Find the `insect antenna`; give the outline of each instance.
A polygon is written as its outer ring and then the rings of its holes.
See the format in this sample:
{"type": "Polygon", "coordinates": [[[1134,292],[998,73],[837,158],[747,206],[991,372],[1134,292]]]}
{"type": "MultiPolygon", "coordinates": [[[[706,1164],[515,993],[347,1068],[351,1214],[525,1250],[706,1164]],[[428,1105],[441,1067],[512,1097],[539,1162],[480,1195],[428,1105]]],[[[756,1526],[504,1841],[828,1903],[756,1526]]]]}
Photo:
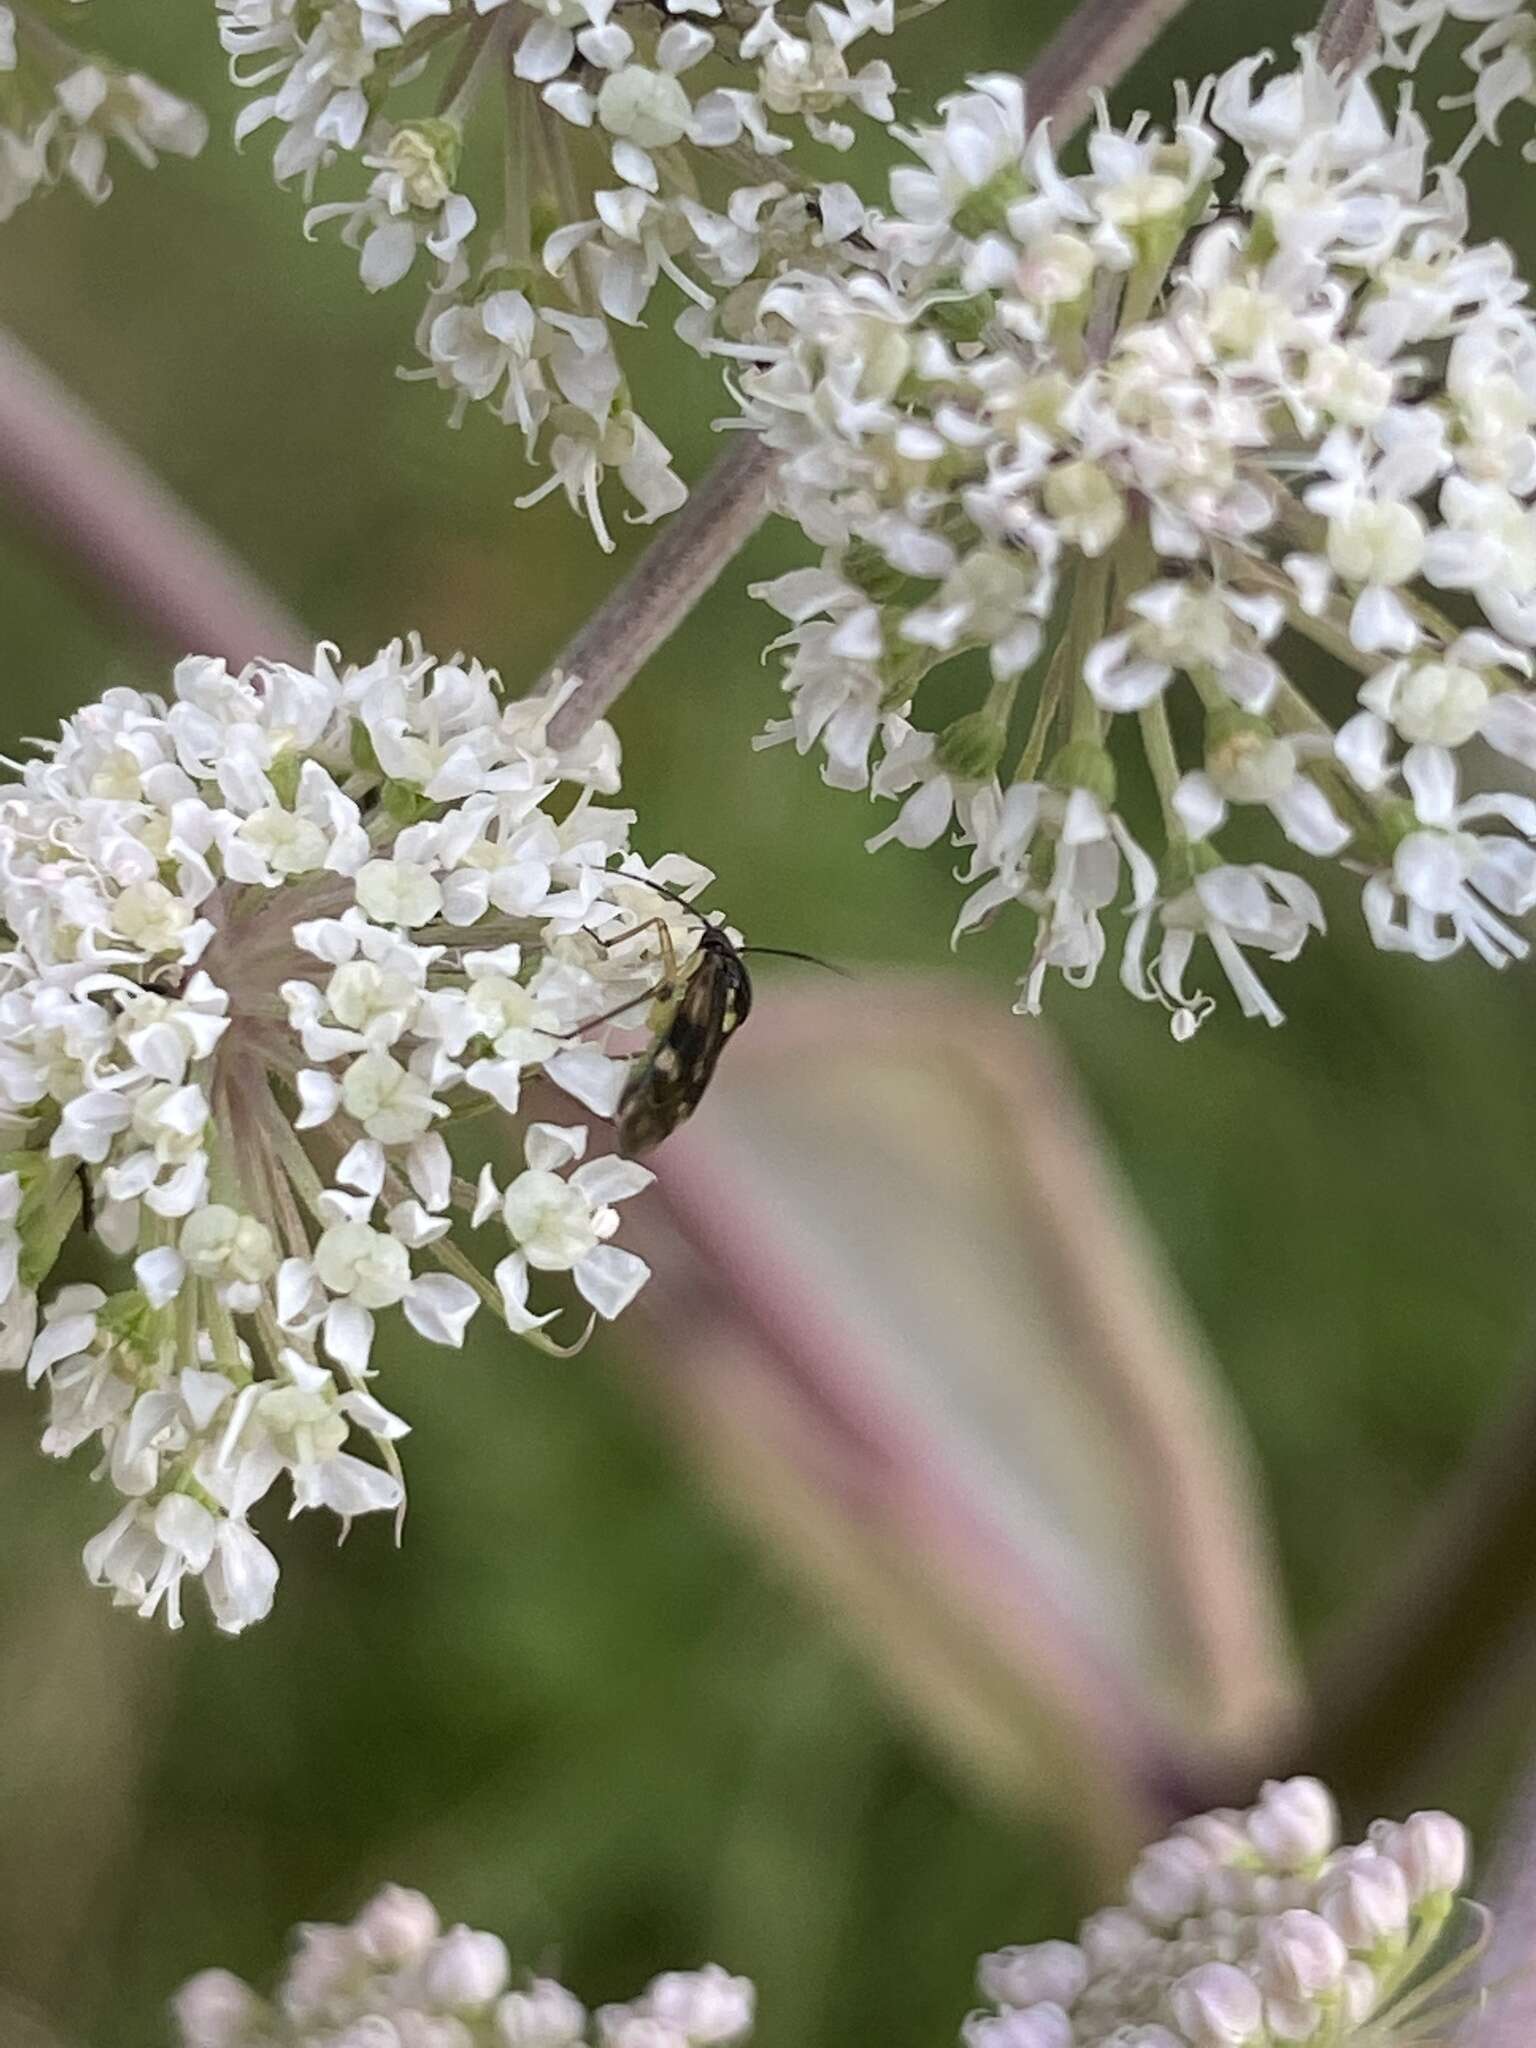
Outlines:
{"type": "Polygon", "coordinates": [[[744,954],[757,954],[790,959],[813,965],[844,978],[855,978],[850,971],[820,957],[802,951],[764,945],[753,944],[740,946],[737,950],[744,954]]]}

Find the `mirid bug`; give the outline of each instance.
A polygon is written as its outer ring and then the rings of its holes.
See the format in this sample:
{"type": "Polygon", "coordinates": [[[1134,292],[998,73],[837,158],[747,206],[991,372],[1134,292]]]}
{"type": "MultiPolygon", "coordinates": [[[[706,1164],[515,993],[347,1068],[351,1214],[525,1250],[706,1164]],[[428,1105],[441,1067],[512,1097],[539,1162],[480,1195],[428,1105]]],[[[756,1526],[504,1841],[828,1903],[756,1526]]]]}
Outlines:
{"type": "Polygon", "coordinates": [[[620,1100],[615,1121],[621,1151],[632,1156],[657,1146],[691,1115],[709,1084],[729,1035],[745,1021],[752,1004],[752,982],[741,951],[722,928],[705,922],[679,987],[661,983],[654,999],[667,1007],[651,1047],[637,1058],[620,1100]]]}
{"type": "MultiPolygon", "coordinates": [[[[841,972],[811,955],[777,947],[738,947],[722,926],[702,917],[695,951],[679,969],[665,923],[637,927],[626,938],[653,927],[658,932],[664,963],[662,976],[647,997],[657,1014],[652,1045],[637,1056],[614,1115],[620,1150],[631,1156],[655,1148],[692,1114],[711,1081],[727,1040],[749,1015],[753,998],[752,980],[743,956],[747,951],[800,960],[841,972]]],[[[638,878],[661,895],[691,910],[686,898],[650,878],[638,878]]]]}

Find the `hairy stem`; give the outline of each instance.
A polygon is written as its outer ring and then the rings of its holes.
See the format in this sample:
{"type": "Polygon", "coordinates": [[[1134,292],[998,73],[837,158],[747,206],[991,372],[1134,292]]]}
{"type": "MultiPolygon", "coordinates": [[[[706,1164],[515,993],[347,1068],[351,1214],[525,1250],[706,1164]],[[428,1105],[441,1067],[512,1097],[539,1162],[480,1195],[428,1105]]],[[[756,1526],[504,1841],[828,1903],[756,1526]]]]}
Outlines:
{"type": "Polygon", "coordinates": [[[1318,25],[1317,38],[1319,57],[1328,69],[1355,69],[1372,53],[1379,35],[1376,0],[1328,0],[1318,25]]]}
{"type": "Polygon", "coordinates": [[[757,530],[766,515],[773,456],[755,435],[733,435],[733,443],[632,569],[560,654],[556,667],[581,681],[551,723],[551,740],[568,745],[607,710],[646,661],[671,634],[757,530]]]}
{"type": "Polygon", "coordinates": [[[1083,0],[1031,66],[1026,77],[1030,122],[1051,119],[1059,141],[1074,131],[1090,112],[1094,93],[1108,91],[1118,83],[1187,4],[1187,0],[1083,0]]]}
{"type": "Polygon", "coordinates": [[[190,650],[216,654],[237,665],[258,656],[308,658],[312,637],[198,520],[189,512],[13,338],[0,331],[0,498],[10,523],[60,555],[90,588],[178,657],[190,650]]]}
{"type": "MultiPolygon", "coordinates": [[[[561,653],[553,667],[582,679],[551,725],[552,740],[568,745],[612,704],[744,546],[767,516],[773,458],[753,436],[741,435],[627,576],[561,653]]],[[[1025,75],[1030,120],[1053,120],[1060,140],[1087,116],[1094,93],[1114,86],[1188,0],[1083,0],[1025,75]]],[[[553,668],[537,687],[548,687],[553,668]]]]}

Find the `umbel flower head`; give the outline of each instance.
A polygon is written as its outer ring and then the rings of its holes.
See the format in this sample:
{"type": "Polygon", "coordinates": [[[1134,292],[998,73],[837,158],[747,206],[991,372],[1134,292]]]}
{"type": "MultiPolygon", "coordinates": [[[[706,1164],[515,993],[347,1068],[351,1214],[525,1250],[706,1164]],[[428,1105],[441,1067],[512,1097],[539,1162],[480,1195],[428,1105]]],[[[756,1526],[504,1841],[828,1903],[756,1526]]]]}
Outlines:
{"type": "Polygon", "coordinates": [[[1376,1821],[1361,1844],[1340,1847],[1334,1801],[1317,1779],[1266,1783],[1254,1808],[1201,1814],[1146,1850],[1131,1875],[1124,1901],[1086,1919],[1075,1943],[1054,1940],[983,1956],[977,1978],[989,2008],[972,2013],[961,2032],[965,2048],[1282,2048],[1308,2043],[1327,2048],[1429,2048],[1451,2040],[1455,1978],[1479,1950],[1474,1943],[1437,1969],[1434,1958],[1466,1879],[1467,1843],[1461,1824],[1442,1812],[1418,1812],[1402,1823],[1376,1821]]]}
{"type": "Polygon", "coordinates": [[[916,160],[892,174],[890,211],[865,223],[878,263],[857,274],[787,273],[762,297],[762,364],[740,373],[744,418],[777,450],[780,505],[821,550],[819,563],[761,587],[786,620],[788,716],[764,737],[824,751],[827,781],[901,802],[895,821],[874,840],[928,846],[950,832],[969,855],[957,936],[1017,903],[1034,928],[1018,1008],[1034,1012],[1051,975],[1089,984],[1122,931],[1121,980],[1188,1035],[1213,1004],[1192,976],[1216,967],[1247,1016],[1281,1019],[1255,961],[1292,959],[1324,922],[1319,896],[1291,860],[1337,861],[1362,878],[1364,916],[1378,946],[1436,961],[1469,946],[1497,965],[1528,951],[1513,922],[1536,905],[1536,805],[1520,790],[1486,786],[1485,754],[1536,767],[1536,329],[1507,248],[1469,242],[1460,181],[1428,164],[1425,128],[1406,105],[1389,120],[1365,78],[1330,77],[1304,42],[1297,68],[1261,83],[1258,56],[1180,96],[1172,131],[1099,119],[1081,173],[1064,172],[1011,77],[984,77],[906,137],[916,160]],[[1299,687],[1290,654],[1308,641],[1335,674],[1319,704],[1299,687]],[[1157,805],[1156,841],[1127,822],[1121,786],[1157,805]],[[1246,814],[1281,840],[1279,859],[1248,860],[1246,814]],[[942,721],[930,717],[931,677],[954,663],[942,721]]]}
{"type": "Polygon", "coordinates": [[[640,325],[658,279],[667,278],[685,303],[679,329],[694,345],[743,333],[763,284],[789,250],[805,263],[833,262],[857,230],[862,212],[846,185],[816,191],[785,159],[801,136],[842,149],[854,140],[854,120],[890,121],[894,78],[883,58],[860,59],[855,43],[893,30],[895,0],[758,0],[723,11],[717,0],[675,0],[665,8],[618,7],[607,0],[216,0],[234,81],[255,91],[236,134],[275,125],[274,174],[312,194],[319,174],[339,158],[350,161],[358,190],[309,209],[305,232],[337,220],[371,291],[426,273],[426,297],[417,337],[426,376],[451,394],[454,420],[472,403],[489,405],[551,473],[524,503],[561,489],[611,546],[598,491],[606,472],[615,470],[642,523],[674,509],[686,495],[664,446],[636,411],[615,346],[615,330],[640,325]],[[478,128],[501,133],[486,176],[473,136],[478,128]]]}
{"type": "Polygon", "coordinates": [[[119,144],[146,165],[153,166],[161,152],[194,157],[206,141],[207,123],[202,113],[149,78],[77,49],[60,29],[56,10],[26,4],[26,0],[0,0],[0,222],[34,194],[66,179],[95,203],[104,200],[113,188],[106,169],[109,143],[119,144]]]}
{"type": "Polygon", "coordinates": [[[205,1971],[184,1985],[172,2005],[180,2048],[584,2048],[732,2048],[750,2036],[754,2010],[753,1986],[714,1965],[659,1975],[636,2000],[588,2011],[566,1987],[546,1977],[513,1978],[507,1948],[496,1935],[459,1926],[444,1930],[431,1903],[420,1893],[389,1885],[346,1926],[310,1924],[297,1929],[293,1957],[271,2000],[263,1999],[241,1980],[222,1970],[205,1971]]]}
{"type": "Polygon", "coordinates": [[[179,1624],[183,1579],[200,1577],[219,1627],[236,1632],[268,1611],[278,1568],[247,1516],[284,1476],[294,1510],[324,1507],[341,1518],[404,1506],[396,1443],[407,1427],[374,1391],[378,1320],[400,1318],[429,1342],[456,1348],[482,1304],[528,1341],[560,1349],[546,1329],[573,1293],[589,1317],[619,1315],[648,1277],[642,1260],[613,1242],[621,1205],[652,1179],[633,1161],[590,1153],[588,1121],[612,1115],[627,1069],[602,1043],[640,1012],[667,944],[685,961],[698,941],[682,899],[708,872],[676,855],[647,868],[627,847],[633,813],[599,801],[619,789],[619,745],[606,725],[557,750],[546,732],[561,693],[504,703],[495,676],[471,660],[438,663],[412,638],[353,668],[322,645],[312,669],[190,658],[177,667],[170,701],[120,688],[74,716],[0,794],[0,917],[13,939],[0,959],[0,1364],[48,1388],[44,1451],[61,1457],[93,1441],[120,1508],[84,1553],[88,1574],[119,1602],[179,1624]],[[111,1283],[49,1285],[60,1252],[82,1224],[114,1262],[111,1283]],[[525,1084],[540,1077],[562,1093],[577,1120],[520,1122],[525,1084]]]}

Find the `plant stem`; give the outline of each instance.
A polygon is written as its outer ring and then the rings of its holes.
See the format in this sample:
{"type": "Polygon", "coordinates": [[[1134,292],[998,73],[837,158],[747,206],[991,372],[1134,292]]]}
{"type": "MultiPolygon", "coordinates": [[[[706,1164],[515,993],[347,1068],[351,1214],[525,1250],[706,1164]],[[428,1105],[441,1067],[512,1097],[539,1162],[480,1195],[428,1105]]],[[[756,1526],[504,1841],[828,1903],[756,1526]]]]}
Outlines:
{"type": "Polygon", "coordinates": [[[177,657],[192,651],[222,656],[236,666],[256,657],[310,659],[313,638],[183,506],[13,338],[0,331],[0,496],[10,521],[64,557],[79,577],[177,657]]]}
{"type": "Polygon", "coordinates": [[[569,744],[606,711],[646,661],[682,621],[760,526],[768,510],[768,488],[774,457],[755,435],[742,433],[717,463],[632,569],[560,655],[555,667],[581,681],[551,723],[550,736],[555,745],[569,744]]]}
{"type": "Polygon", "coordinates": [[[1375,0],[1328,0],[1316,30],[1319,57],[1327,69],[1356,69],[1374,50],[1379,32],[1375,0]]]}
{"type": "Polygon", "coordinates": [[[1183,9],[1188,0],[1083,0],[1027,71],[1027,113],[1032,123],[1049,118],[1056,127],[1058,141],[1074,132],[1090,111],[1094,94],[1112,89],[1183,9]]]}

